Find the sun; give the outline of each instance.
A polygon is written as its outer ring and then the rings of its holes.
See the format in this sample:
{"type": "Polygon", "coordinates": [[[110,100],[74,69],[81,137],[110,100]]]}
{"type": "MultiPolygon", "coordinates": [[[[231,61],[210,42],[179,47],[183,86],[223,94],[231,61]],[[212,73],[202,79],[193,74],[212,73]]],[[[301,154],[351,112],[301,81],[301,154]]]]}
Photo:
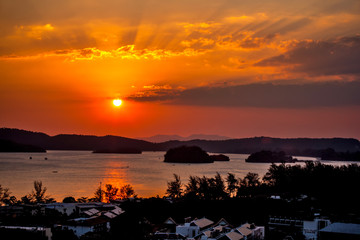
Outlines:
{"type": "Polygon", "coordinates": [[[113,105],[117,107],[118,107],[122,105],[122,100],[120,99],[114,99],[113,101],[113,105]]]}

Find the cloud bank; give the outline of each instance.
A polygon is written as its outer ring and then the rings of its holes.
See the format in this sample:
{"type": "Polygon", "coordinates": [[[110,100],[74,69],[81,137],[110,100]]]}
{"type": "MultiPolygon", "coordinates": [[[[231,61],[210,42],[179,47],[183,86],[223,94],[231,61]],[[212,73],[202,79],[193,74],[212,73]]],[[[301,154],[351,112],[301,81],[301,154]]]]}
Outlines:
{"type": "Polygon", "coordinates": [[[278,108],[305,108],[324,107],[347,106],[356,106],[360,105],[360,82],[327,82],[325,83],[312,83],[299,85],[295,84],[289,85],[259,84],[253,84],[237,86],[221,87],[202,87],[183,90],[178,88],[174,89],[169,87],[167,89],[163,88],[153,89],[141,93],[128,96],[127,99],[140,102],[165,101],[172,104],[208,106],[245,107],[278,108]]]}
{"type": "Polygon", "coordinates": [[[301,41],[295,44],[290,50],[283,54],[265,59],[254,65],[258,66],[283,66],[289,70],[295,72],[303,72],[313,76],[324,75],[335,75],[360,74],[360,35],[349,37],[345,37],[329,41],[301,41]]]}

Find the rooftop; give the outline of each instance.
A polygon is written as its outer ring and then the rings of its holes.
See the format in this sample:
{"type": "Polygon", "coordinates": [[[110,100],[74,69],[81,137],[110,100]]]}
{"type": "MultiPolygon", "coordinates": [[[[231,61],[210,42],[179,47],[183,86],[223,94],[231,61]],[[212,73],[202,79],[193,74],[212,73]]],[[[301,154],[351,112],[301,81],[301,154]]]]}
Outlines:
{"type": "Polygon", "coordinates": [[[243,239],[243,236],[240,234],[236,232],[230,232],[226,234],[226,237],[230,239],[231,240],[239,240],[243,239]]]}
{"type": "Polygon", "coordinates": [[[351,234],[360,235],[360,224],[344,223],[334,223],[320,230],[320,232],[327,232],[340,233],[351,234]]]}
{"type": "Polygon", "coordinates": [[[206,218],[202,218],[197,220],[192,221],[192,223],[201,228],[204,228],[209,226],[213,224],[214,224],[214,222],[206,218]]]}

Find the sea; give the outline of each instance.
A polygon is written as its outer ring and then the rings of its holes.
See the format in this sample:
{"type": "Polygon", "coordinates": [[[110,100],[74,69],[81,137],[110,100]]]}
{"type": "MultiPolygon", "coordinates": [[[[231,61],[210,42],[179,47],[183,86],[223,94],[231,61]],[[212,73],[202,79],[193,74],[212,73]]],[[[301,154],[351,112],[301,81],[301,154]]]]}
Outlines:
{"type": "MultiPolygon", "coordinates": [[[[108,184],[118,187],[128,184],[132,186],[138,197],[161,197],[165,195],[168,182],[174,180],[174,174],[179,175],[182,183],[186,184],[190,176],[203,176],[212,177],[219,172],[224,179],[228,173],[233,173],[238,178],[242,178],[249,172],[258,173],[260,177],[264,176],[271,164],[265,163],[248,163],[244,160],[250,155],[244,154],[225,154],[231,158],[229,162],[218,162],[203,164],[184,164],[164,163],[165,152],[144,152],[140,154],[101,154],[88,151],[48,151],[44,153],[0,153],[0,185],[4,188],[9,188],[11,193],[19,199],[32,192],[34,180],[41,181],[47,189],[46,194],[61,202],[65,197],[71,196],[75,198],[84,197],[93,198],[96,190],[99,186],[103,187],[108,184]]],[[[346,165],[352,162],[326,161],[321,162],[334,165],[346,165]]],[[[298,156],[297,159],[307,161],[319,161],[315,158],[298,156]]],[[[305,164],[301,162],[296,164],[305,164]]]]}

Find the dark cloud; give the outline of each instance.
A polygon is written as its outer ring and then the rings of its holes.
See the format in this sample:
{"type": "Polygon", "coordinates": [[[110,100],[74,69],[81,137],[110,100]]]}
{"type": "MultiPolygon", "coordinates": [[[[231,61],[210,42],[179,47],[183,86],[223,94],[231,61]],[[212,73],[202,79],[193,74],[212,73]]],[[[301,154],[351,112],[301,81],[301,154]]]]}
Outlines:
{"type": "Polygon", "coordinates": [[[345,37],[331,41],[302,41],[295,45],[294,47],[284,54],[266,59],[261,61],[256,64],[258,66],[283,66],[288,67],[290,71],[309,73],[307,74],[316,76],[325,75],[337,75],[360,74],[360,35],[350,37],[345,37]]]}
{"type": "Polygon", "coordinates": [[[287,85],[261,84],[256,84],[222,87],[203,87],[184,90],[182,91],[170,89],[163,91],[158,95],[154,94],[148,95],[135,95],[127,98],[136,101],[160,101],[167,100],[173,104],[212,106],[262,107],[267,108],[305,108],[320,107],[349,106],[360,105],[360,82],[328,82],[324,83],[310,83],[301,85],[297,84],[287,85]]]}

